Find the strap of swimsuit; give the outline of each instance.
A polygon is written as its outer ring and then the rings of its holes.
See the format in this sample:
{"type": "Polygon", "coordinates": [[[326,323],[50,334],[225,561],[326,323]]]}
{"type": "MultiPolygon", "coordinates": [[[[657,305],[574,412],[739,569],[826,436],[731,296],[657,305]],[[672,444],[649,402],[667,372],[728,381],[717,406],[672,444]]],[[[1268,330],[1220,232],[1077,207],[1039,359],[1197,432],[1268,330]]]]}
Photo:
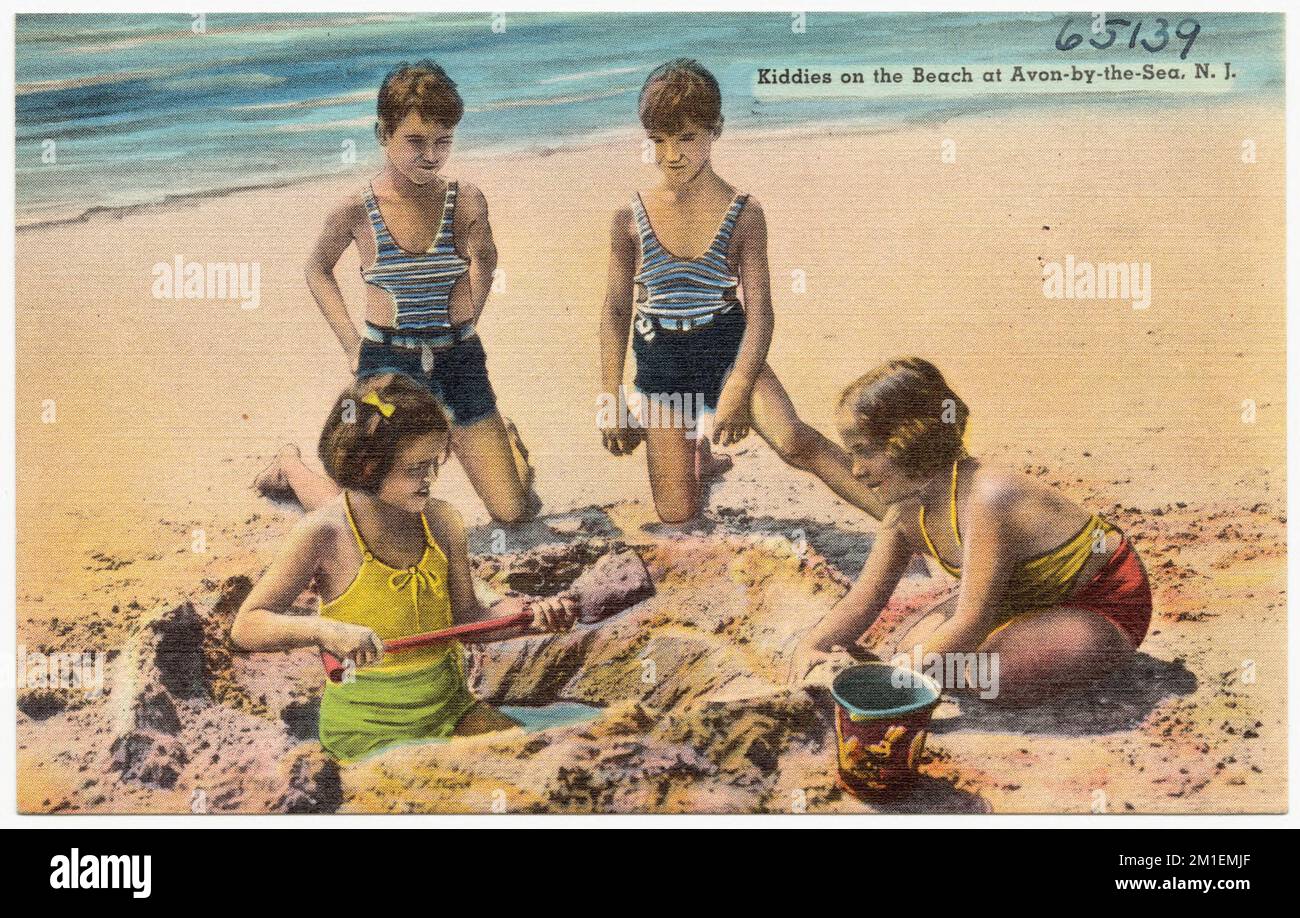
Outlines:
{"type": "MultiPolygon", "coordinates": [[[[943,560],[928,533],[925,523],[925,507],[923,503],[918,510],[918,523],[920,532],[927,548],[936,561],[948,572],[955,576],[959,569],[951,566],[943,560]]],[[[957,543],[960,548],[960,537],[957,532],[956,496],[957,474],[960,459],[954,463],[953,480],[950,497],[952,516],[952,522],[954,533],[957,537],[957,543]]]]}
{"type": "Polygon", "coordinates": [[[934,544],[928,534],[925,524],[925,509],[923,504],[919,510],[918,521],[921,534],[926,546],[930,553],[945,571],[956,576],[957,570],[948,565],[939,554],[934,544]]]}
{"type": "Polygon", "coordinates": [[[374,193],[372,184],[368,183],[366,189],[364,201],[376,243],[377,252],[379,248],[381,233],[386,234],[387,230],[374,193]]]}
{"type": "Polygon", "coordinates": [[[957,546],[960,548],[962,544],[958,526],[957,491],[958,485],[958,472],[961,459],[959,458],[954,462],[953,469],[950,500],[951,523],[957,546]]]}
{"type": "Polygon", "coordinates": [[[729,244],[730,236],[740,213],[747,199],[748,195],[744,193],[738,193],[734,199],[720,227],[711,247],[718,249],[720,253],[725,255],[729,244]]]}
{"type": "Polygon", "coordinates": [[[642,254],[646,251],[648,243],[653,236],[653,230],[651,226],[639,192],[634,197],[632,205],[633,215],[638,227],[638,233],[642,254]]]}
{"type": "Polygon", "coordinates": [[[458,184],[455,180],[448,183],[444,200],[443,216],[437,237],[429,250],[432,251],[452,243],[454,232],[453,230],[458,184]]]}
{"type": "Polygon", "coordinates": [[[350,527],[365,560],[368,561],[373,560],[373,556],[369,551],[360,534],[354,520],[350,506],[350,500],[346,491],[344,491],[345,512],[350,527]]]}

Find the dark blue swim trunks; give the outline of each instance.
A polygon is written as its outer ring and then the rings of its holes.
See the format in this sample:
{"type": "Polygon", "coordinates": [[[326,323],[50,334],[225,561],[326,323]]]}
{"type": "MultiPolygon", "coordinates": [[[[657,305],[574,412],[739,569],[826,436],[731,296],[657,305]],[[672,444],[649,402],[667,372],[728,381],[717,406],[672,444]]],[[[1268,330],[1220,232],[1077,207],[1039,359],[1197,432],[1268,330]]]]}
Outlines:
{"type": "Polygon", "coordinates": [[[362,339],[356,379],[393,372],[406,374],[422,384],[436,397],[447,412],[452,423],[461,427],[467,427],[489,416],[497,410],[496,397],[488,376],[485,351],[477,334],[447,347],[433,351],[432,367],[427,371],[422,367],[422,350],[362,339]]]}
{"type": "Polygon", "coordinates": [[[686,332],[671,331],[655,326],[652,340],[646,341],[644,335],[633,329],[632,348],[636,358],[635,388],[646,395],[700,396],[708,409],[715,411],[723,385],[737,358],[746,325],[743,309],[738,307],[719,315],[706,325],[686,332]]]}

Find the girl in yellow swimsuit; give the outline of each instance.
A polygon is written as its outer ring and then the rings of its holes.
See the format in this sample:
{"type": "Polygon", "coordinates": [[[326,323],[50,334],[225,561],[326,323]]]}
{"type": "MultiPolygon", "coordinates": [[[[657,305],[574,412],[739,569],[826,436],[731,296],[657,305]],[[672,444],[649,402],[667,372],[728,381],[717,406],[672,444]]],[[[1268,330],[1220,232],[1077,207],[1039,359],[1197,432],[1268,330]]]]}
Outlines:
{"type": "Polygon", "coordinates": [[[461,517],[448,503],[430,497],[430,483],[449,453],[449,422],[435,398],[419,383],[402,374],[386,374],[360,380],[340,395],[320,436],[319,455],[327,473],[343,491],[335,501],[305,516],[290,535],[287,545],[245,600],[232,626],[232,641],[246,651],[275,651],[316,646],[357,667],[342,683],[327,682],[319,716],[322,747],[341,760],[352,760],[393,744],[486,732],[515,726],[516,722],[472,696],[466,682],[462,646],[454,643],[385,655],[383,641],[530,609],[535,630],[562,630],[572,625],[575,610],[571,600],[507,598],[486,611],[475,597],[468,560],[467,538],[461,517]],[[287,614],[297,597],[313,582],[320,599],[318,617],[287,614]]]}
{"type": "Polygon", "coordinates": [[[927,552],[947,574],[960,579],[958,593],[903,630],[896,651],[924,661],[931,654],[997,653],[1002,697],[1025,699],[1089,683],[1131,657],[1146,635],[1152,612],[1152,597],[1145,570],[1128,540],[1113,524],[1084,509],[1045,484],[970,456],[963,446],[968,410],[931,363],[915,357],[887,363],[851,384],[839,399],[840,435],[854,460],[853,471],[888,507],[866,565],[850,591],[805,638],[796,659],[794,676],[804,676],[810,663],[837,648],[853,648],[887,604],[914,553],[927,552]]]}

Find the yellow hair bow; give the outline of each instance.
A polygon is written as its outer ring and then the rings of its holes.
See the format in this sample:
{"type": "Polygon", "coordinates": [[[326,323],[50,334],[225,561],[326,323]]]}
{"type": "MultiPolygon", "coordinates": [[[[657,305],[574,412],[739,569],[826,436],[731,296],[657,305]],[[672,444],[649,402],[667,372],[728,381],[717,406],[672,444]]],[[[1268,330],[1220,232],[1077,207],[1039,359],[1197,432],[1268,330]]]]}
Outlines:
{"type": "Polygon", "coordinates": [[[375,391],[370,391],[362,400],[363,403],[369,404],[378,409],[385,418],[390,418],[395,410],[396,406],[392,403],[384,401],[375,391]]]}

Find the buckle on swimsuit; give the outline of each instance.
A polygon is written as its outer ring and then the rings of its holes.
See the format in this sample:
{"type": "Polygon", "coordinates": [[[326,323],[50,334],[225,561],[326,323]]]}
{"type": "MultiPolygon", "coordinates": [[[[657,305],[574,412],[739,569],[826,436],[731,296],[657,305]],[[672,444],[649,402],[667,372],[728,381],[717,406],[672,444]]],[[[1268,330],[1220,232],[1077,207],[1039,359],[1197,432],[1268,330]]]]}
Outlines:
{"type": "Polygon", "coordinates": [[[710,323],[714,317],[713,313],[695,317],[688,317],[678,320],[666,319],[664,322],[665,327],[684,332],[688,332],[710,323]]]}
{"type": "MultiPolygon", "coordinates": [[[[709,324],[717,317],[729,311],[733,307],[729,306],[723,309],[698,316],[677,319],[659,316],[647,317],[641,316],[648,321],[652,321],[667,331],[688,332],[709,324]]],[[[637,327],[640,331],[640,323],[637,327]]]]}
{"type": "MultiPolygon", "coordinates": [[[[403,334],[394,329],[377,326],[367,322],[363,331],[363,338],[390,346],[412,350],[418,350],[425,355],[429,355],[436,350],[445,350],[472,337],[477,333],[474,323],[467,323],[455,327],[447,333],[429,336],[403,334]]],[[[426,364],[431,357],[427,357],[421,362],[426,364]]],[[[426,373],[430,366],[425,366],[426,373]]]]}

